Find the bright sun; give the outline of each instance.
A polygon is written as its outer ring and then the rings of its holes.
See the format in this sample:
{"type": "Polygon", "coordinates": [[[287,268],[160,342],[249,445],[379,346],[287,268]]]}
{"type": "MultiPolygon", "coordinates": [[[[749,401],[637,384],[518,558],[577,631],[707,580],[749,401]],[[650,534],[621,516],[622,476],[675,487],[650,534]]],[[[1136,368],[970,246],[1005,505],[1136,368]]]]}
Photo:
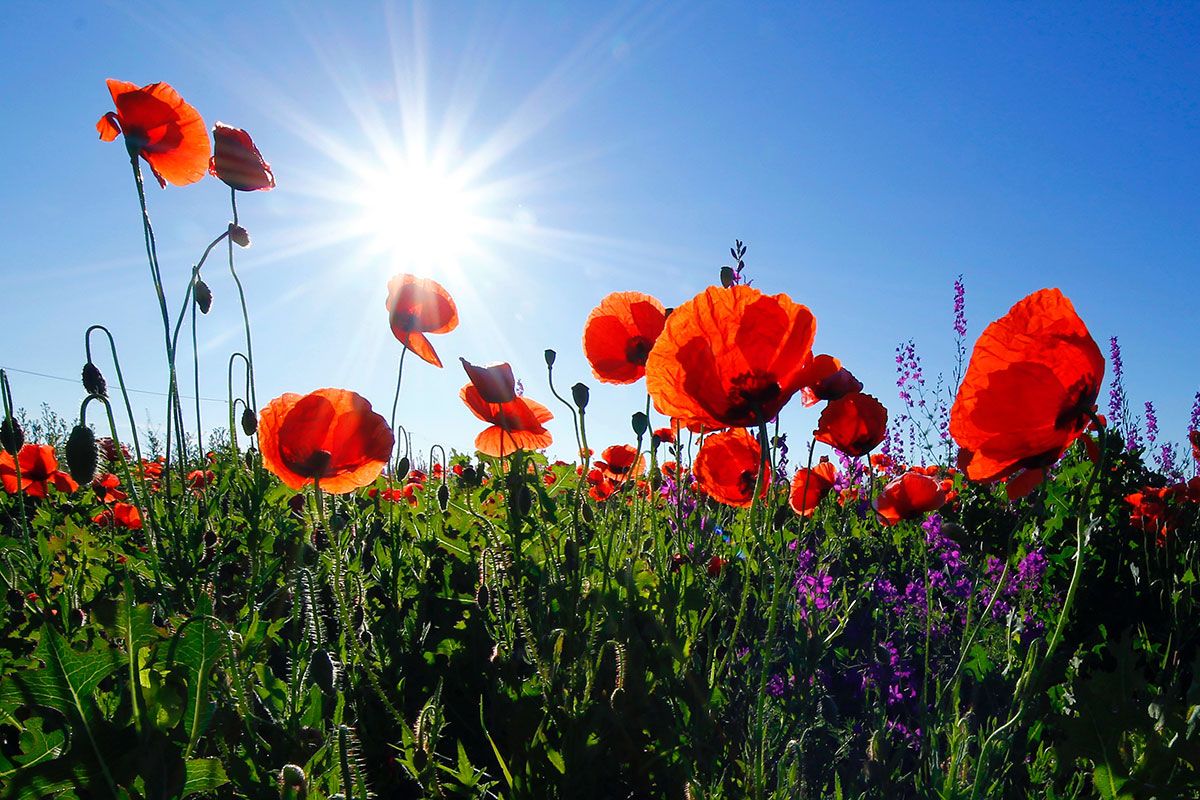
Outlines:
{"type": "Polygon", "coordinates": [[[473,247],[473,237],[479,233],[479,220],[470,189],[453,174],[432,164],[419,161],[397,159],[388,163],[362,185],[356,204],[360,207],[361,234],[372,251],[388,254],[399,265],[426,268],[455,262],[473,247]]]}

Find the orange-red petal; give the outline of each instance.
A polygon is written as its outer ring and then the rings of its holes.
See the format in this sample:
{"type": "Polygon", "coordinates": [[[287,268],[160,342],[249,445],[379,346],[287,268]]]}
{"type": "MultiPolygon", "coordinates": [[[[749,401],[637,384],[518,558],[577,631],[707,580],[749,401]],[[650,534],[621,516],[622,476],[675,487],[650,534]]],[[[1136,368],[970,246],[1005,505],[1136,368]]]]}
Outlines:
{"type": "Polygon", "coordinates": [[[584,325],[583,344],[585,354],[596,378],[605,383],[625,384],[634,382],[644,376],[646,361],[665,324],[666,312],[662,303],[652,296],[638,292],[628,291],[609,294],[589,315],[584,325]]]}
{"type": "Polygon", "coordinates": [[[702,444],[694,465],[698,488],[719,502],[736,507],[748,507],[752,504],[756,482],[759,488],[759,496],[765,496],[769,487],[771,475],[769,465],[762,465],[764,469],[760,480],[761,451],[757,438],[742,428],[736,428],[707,436],[702,444]]]}

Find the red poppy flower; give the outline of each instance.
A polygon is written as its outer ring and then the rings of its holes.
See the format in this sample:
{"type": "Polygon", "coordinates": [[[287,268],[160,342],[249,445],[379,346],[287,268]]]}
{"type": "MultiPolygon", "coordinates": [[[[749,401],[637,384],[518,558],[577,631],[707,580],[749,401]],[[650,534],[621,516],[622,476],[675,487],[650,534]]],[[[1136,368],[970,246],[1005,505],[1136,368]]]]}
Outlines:
{"type": "Polygon", "coordinates": [[[807,407],[812,406],[821,401],[835,400],[853,393],[862,391],[864,385],[841,365],[841,361],[830,355],[822,354],[814,357],[808,369],[810,385],[803,388],[801,392],[802,404],[807,407]]]}
{"type": "Polygon", "coordinates": [[[676,440],[675,430],[671,427],[665,427],[652,430],[652,436],[654,440],[661,444],[674,444],[676,440]]]}
{"type": "Polygon", "coordinates": [[[445,288],[433,280],[420,278],[410,274],[399,274],[388,282],[388,296],[385,305],[388,310],[392,332],[399,341],[425,361],[440,368],[442,363],[424,334],[431,333],[439,334],[451,331],[459,325],[456,305],[445,288]]]}
{"type": "Polygon", "coordinates": [[[617,485],[622,484],[631,477],[637,477],[645,473],[645,456],[638,453],[637,449],[630,445],[616,445],[606,448],[602,453],[600,459],[593,462],[595,467],[602,471],[606,478],[617,485]]]}
{"type": "Polygon", "coordinates": [[[140,530],[143,526],[143,520],[139,510],[135,505],[124,503],[117,503],[110,509],[104,510],[92,518],[93,523],[106,527],[110,525],[115,525],[130,530],[140,530]]]}
{"type": "Polygon", "coordinates": [[[991,482],[1025,469],[1032,471],[1035,483],[1042,477],[1041,469],[1054,463],[1087,427],[1103,379],[1105,364],[1099,349],[1068,299],[1058,289],[1043,289],[1016,303],[1005,316],[987,326],[977,342],[951,412],[949,431],[960,447],[958,465],[970,480],[991,482]]]}
{"type": "Polygon", "coordinates": [[[770,467],[766,465],[761,481],[757,481],[761,459],[761,451],[757,438],[742,428],[734,428],[705,437],[695,461],[694,468],[699,488],[720,503],[737,507],[749,507],[752,503],[756,480],[759,484],[759,495],[764,497],[770,485],[770,467]]]}
{"type": "Polygon", "coordinates": [[[0,479],[7,493],[15,495],[18,491],[16,467],[20,466],[21,476],[20,490],[32,497],[45,498],[48,492],[48,486],[52,484],[60,492],[73,492],[79,487],[67,472],[60,471],[53,447],[46,444],[26,444],[21,448],[15,461],[11,455],[6,452],[0,452],[0,479]]]}
{"type": "Polygon", "coordinates": [[[809,309],[783,294],[769,296],[742,284],[728,288],[712,287],[678,307],[670,316],[646,364],[647,388],[659,412],[711,429],[752,426],[772,419],[795,393],[808,383],[816,321],[809,309]]]}
{"type": "Polygon", "coordinates": [[[264,161],[258,148],[245,130],[217,122],[213,129],[214,153],[209,162],[209,173],[218,178],[235,190],[244,191],[271,190],[276,184],[270,165],[264,161]]]}
{"type": "Polygon", "coordinates": [[[583,337],[584,352],[596,378],[605,383],[626,384],[633,383],[645,375],[647,358],[663,329],[666,319],[665,307],[656,298],[639,292],[614,292],[605,297],[586,319],[583,337]]]}
{"type": "Polygon", "coordinates": [[[107,84],[117,110],[106,114],[98,121],[96,127],[102,141],[110,142],[123,133],[128,151],[143,158],[162,187],[169,183],[178,186],[188,185],[203,178],[209,161],[210,145],[206,127],[199,113],[167,83],[155,83],[140,88],[131,83],[109,79],[107,84]]]}
{"type": "Polygon", "coordinates": [[[854,457],[865,455],[881,443],[885,435],[888,415],[886,408],[873,396],[858,391],[835,400],[831,400],[821,414],[814,436],[816,440],[830,445],[849,456],[854,457]]]}
{"type": "Polygon", "coordinates": [[[498,457],[511,454],[517,450],[538,450],[548,447],[552,442],[552,437],[543,424],[553,418],[553,414],[542,404],[519,395],[504,403],[488,403],[474,383],[469,383],[460,390],[460,397],[475,416],[491,425],[476,437],[475,444],[477,450],[487,455],[498,457]]]}
{"type": "Polygon", "coordinates": [[[715,555],[708,560],[706,567],[706,572],[709,577],[717,577],[725,566],[729,564],[728,560],[719,556],[715,555]]]}
{"type": "Polygon", "coordinates": [[[880,495],[874,500],[874,507],[880,522],[886,526],[892,526],[902,520],[912,519],[942,507],[947,500],[947,491],[950,487],[950,481],[940,481],[915,470],[910,470],[887,484],[880,495]]]}
{"type": "Polygon", "coordinates": [[[1176,487],[1163,487],[1155,488],[1147,487],[1140,492],[1129,494],[1124,499],[1131,506],[1130,515],[1130,524],[1143,532],[1156,534],[1156,544],[1165,545],[1167,535],[1177,527],[1179,511],[1174,502],[1178,494],[1176,487]]]}
{"type": "Polygon", "coordinates": [[[384,419],[372,410],[369,401],[352,391],[327,387],[303,396],[291,392],[272,400],[260,414],[258,436],[264,466],[276,475],[290,488],[298,490],[310,483],[319,481],[320,488],[332,494],[344,494],[372,483],[380,474],[391,455],[394,438],[384,419]]]}
{"type": "Polygon", "coordinates": [[[484,366],[478,366],[470,363],[464,358],[459,359],[472,383],[478,391],[485,402],[501,404],[512,401],[517,395],[514,376],[511,366],[505,362],[498,362],[484,366]]]}
{"type": "Polygon", "coordinates": [[[822,457],[817,465],[811,469],[801,468],[794,475],[791,483],[790,504],[794,512],[803,516],[811,516],[823,498],[833,487],[837,477],[837,470],[827,457],[822,457]]]}
{"type": "Polygon", "coordinates": [[[120,482],[118,477],[114,474],[110,472],[96,477],[92,483],[93,490],[100,502],[105,503],[110,503],[121,500],[127,499],[127,494],[119,489],[120,482]]]}
{"type": "Polygon", "coordinates": [[[598,467],[594,467],[588,471],[587,480],[589,487],[589,495],[596,503],[602,503],[617,491],[618,485],[609,478],[605,471],[598,467]]]}

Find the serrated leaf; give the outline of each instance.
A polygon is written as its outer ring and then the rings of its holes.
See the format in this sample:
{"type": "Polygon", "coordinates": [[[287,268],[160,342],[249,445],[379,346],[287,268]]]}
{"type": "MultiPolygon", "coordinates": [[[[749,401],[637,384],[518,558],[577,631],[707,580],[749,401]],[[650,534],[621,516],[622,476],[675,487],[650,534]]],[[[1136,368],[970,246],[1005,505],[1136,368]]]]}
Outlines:
{"type": "Polygon", "coordinates": [[[19,751],[10,759],[0,751],[0,782],[5,782],[19,770],[32,768],[42,763],[55,759],[67,749],[68,742],[66,729],[44,730],[44,719],[35,716],[30,718],[21,731],[19,739],[19,751]]]}
{"type": "Polygon", "coordinates": [[[173,642],[170,657],[175,662],[186,666],[189,671],[186,703],[183,716],[183,726],[188,739],[185,758],[190,755],[212,716],[215,707],[208,701],[208,686],[212,671],[224,652],[225,644],[223,632],[216,630],[210,620],[194,618],[187,622],[178,639],[173,642]]]}
{"type": "Polygon", "coordinates": [[[98,645],[87,651],[77,651],[54,629],[47,624],[43,628],[33,656],[43,664],[42,668],[17,673],[8,677],[0,688],[0,707],[10,709],[24,705],[42,706],[60,712],[83,733],[110,788],[114,787],[109,768],[101,753],[92,728],[97,712],[93,693],[101,681],[116,669],[117,661],[114,652],[106,646],[98,645]]]}
{"type": "Polygon", "coordinates": [[[187,760],[185,765],[186,777],[180,797],[185,798],[194,794],[213,791],[229,781],[222,764],[219,759],[213,758],[187,760]]]}

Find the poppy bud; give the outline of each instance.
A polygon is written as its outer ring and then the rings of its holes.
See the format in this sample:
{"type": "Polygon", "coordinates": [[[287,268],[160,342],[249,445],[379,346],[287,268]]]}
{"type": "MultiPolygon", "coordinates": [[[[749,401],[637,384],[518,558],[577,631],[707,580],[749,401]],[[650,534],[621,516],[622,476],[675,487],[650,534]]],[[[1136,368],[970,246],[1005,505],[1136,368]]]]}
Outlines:
{"type": "Polygon", "coordinates": [[[407,455],[400,458],[397,464],[395,472],[395,479],[400,480],[404,479],[407,475],[410,469],[410,461],[407,455]]]}
{"type": "Polygon", "coordinates": [[[548,368],[553,367],[556,359],[556,352],[552,349],[546,349],[544,352],[545,361],[548,368]]]}
{"type": "Polygon", "coordinates": [[[251,409],[247,407],[244,410],[241,417],[241,425],[244,432],[247,436],[253,436],[257,430],[257,417],[251,409]]]}
{"type": "Polygon", "coordinates": [[[568,571],[574,571],[578,566],[579,549],[578,545],[573,538],[568,538],[564,544],[564,554],[565,564],[568,571]]]}
{"type": "Polygon", "coordinates": [[[729,266],[721,266],[720,279],[721,283],[724,288],[730,288],[734,283],[735,274],[733,268],[729,266]]]}
{"type": "Polygon", "coordinates": [[[574,402],[581,412],[586,409],[589,399],[589,389],[584,383],[576,383],[571,390],[574,402]]]}
{"type": "Polygon", "coordinates": [[[254,456],[252,450],[247,450],[244,456],[244,462],[248,470],[254,468],[254,456]]]}
{"type": "Polygon", "coordinates": [[[631,420],[634,433],[639,439],[643,437],[648,427],[649,421],[647,415],[643,412],[634,412],[631,420]]]}
{"type": "Polygon", "coordinates": [[[239,225],[230,223],[228,230],[230,239],[236,244],[244,248],[250,247],[251,242],[250,237],[246,229],[239,225]]]}
{"type": "Polygon", "coordinates": [[[211,290],[203,280],[197,277],[194,287],[194,298],[197,306],[202,314],[207,314],[211,308],[213,297],[211,290]]]}
{"type": "Polygon", "coordinates": [[[519,516],[526,516],[530,513],[532,505],[533,497],[532,493],[527,486],[521,485],[516,494],[517,502],[517,508],[519,516]]]}
{"type": "Polygon", "coordinates": [[[337,671],[336,665],[327,650],[318,650],[313,655],[310,662],[310,669],[309,673],[315,683],[325,694],[330,695],[334,694],[337,671]]]}
{"type": "Polygon", "coordinates": [[[449,497],[449,490],[447,485],[444,483],[439,486],[437,493],[437,498],[440,510],[445,513],[448,509],[449,497]]]}
{"type": "Polygon", "coordinates": [[[24,436],[23,431],[16,419],[6,416],[0,424],[0,444],[6,452],[13,456],[17,456],[24,443],[24,436]]]}
{"type": "Polygon", "coordinates": [[[101,398],[107,398],[107,390],[106,381],[97,367],[89,360],[84,366],[82,370],[82,382],[86,392],[91,395],[101,398]]]}
{"type": "Polygon", "coordinates": [[[303,769],[299,766],[292,764],[287,764],[279,772],[279,786],[281,797],[291,800],[303,800],[307,795],[307,780],[303,769]]]}
{"type": "Polygon", "coordinates": [[[66,458],[70,475],[79,484],[86,484],[91,482],[95,476],[98,460],[98,450],[95,436],[90,427],[79,423],[71,431],[66,446],[66,458]]]}

